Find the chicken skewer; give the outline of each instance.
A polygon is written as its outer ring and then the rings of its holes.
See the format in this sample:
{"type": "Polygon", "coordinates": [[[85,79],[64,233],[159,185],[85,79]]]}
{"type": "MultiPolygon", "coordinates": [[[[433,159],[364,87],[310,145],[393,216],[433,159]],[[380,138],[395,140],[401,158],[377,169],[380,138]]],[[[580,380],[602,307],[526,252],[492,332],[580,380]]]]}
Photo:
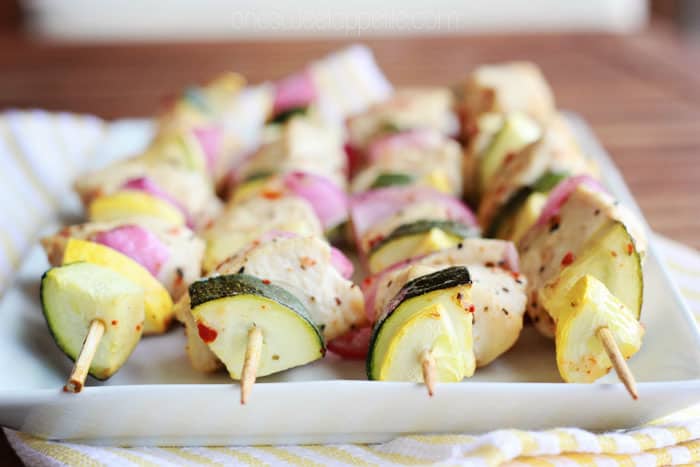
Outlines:
{"type": "Polygon", "coordinates": [[[447,138],[445,125],[435,123],[452,121],[449,101],[438,101],[436,92],[414,92],[397,95],[384,105],[379,104],[366,114],[354,117],[350,123],[351,143],[365,150],[366,166],[359,171],[352,183],[355,190],[371,189],[351,198],[350,214],[357,249],[371,275],[363,284],[368,317],[375,325],[368,338],[367,372],[370,379],[425,382],[429,395],[434,395],[436,381],[459,381],[473,374],[478,364],[485,365],[509,348],[519,336],[525,307],[524,280],[513,278],[518,274],[504,268],[508,264],[517,270],[517,256],[514,245],[507,242],[472,239],[479,233],[475,217],[454,195],[461,194],[461,157],[454,157],[453,142],[447,138]],[[513,303],[498,297],[504,289],[512,295],[513,303]],[[395,123],[396,129],[386,130],[387,122],[395,123]],[[471,278],[475,272],[480,279],[472,284],[471,278]],[[426,106],[429,112],[417,111],[426,106]]]}
{"type": "MultiPolygon", "coordinates": [[[[159,120],[155,138],[143,154],[81,178],[75,185],[93,222],[65,229],[58,234],[44,239],[43,244],[53,265],[67,264],[47,274],[47,282],[65,268],[73,268],[73,262],[115,273],[116,277],[133,279],[142,295],[126,303],[141,304],[141,322],[133,328],[138,332],[159,333],[167,329],[172,313],[172,298],[178,299],[199,274],[203,245],[184,225],[199,229],[208,228],[222,207],[212,191],[227,177],[229,166],[259,141],[260,131],[271,108],[277,120],[291,106],[310,103],[298,100],[298,79],[293,77],[275,86],[265,85],[244,90],[242,77],[227,73],[206,86],[189,88],[159,120]]],[[[312,82],[321,74],[335,73],[334,68],[369,71],[371,80],[357,80],[362,90],[349,108],[335,106],[329,101],[323,103],[327,110],[356,110],[388,92],[388,85],[374,65],[366,49],[355,47],[311,67],[309,75],[312,82]]],[[[100,353],[106,340],[113,347],[111,326],[118,326],[118,320],[103,319],[114,307],[106,302],[97,307],[98,317],[89,322],[82,349],[78,354],[73,347],[69,355],[77,360],[68,389],[80,391],[88,371],[97,377],[108,377],[113,372],[96,371],[93,366],[106,358],[100,353]]],[[[337,220],[329,217],[329,211],[335,211],[340,197],[331,190],[336,204],[325,204],[309,199],[324,189],[304,190],[307,175],[293,174],[285,179],[285,189],[299,198],[290,213],[305,212],[303,234],[320,234],[318,217],[324,226],[337,220]]],[[[251,330],[251,364],[259,355],[259,333],[251,330]]],[[[70,294],[59,288],[52,301],[60,302],[70,294]]],[[[77,291],[90,298],[89,284],[96,286],[93,280],[77,291]]],[[[124,340],[116,346],[125,350],[134,348],[124,340]]],[[[284,227],[272,221],[264,231],[284,227]]],[[[327,89],[318,89],[319,97],[327,97],[327,89]]],[[[250,364],[248,372],[254,376],[255,365],[250,364]]],[[[65,328],[49,325],[65,334],[65,328]]],[[[140,316],[138,310],[133,310],[132,318],[140,316]]],[[[347,210],[341,201],[341,212],[347,210]]]]}
{"type": "Polygon", "coordinates": [[[162,334],[168,329],[174,313],[173,300],[182,292],[185,280],[199,275],[203,244],[185,227],[174,227],[158,220],[133,218],[129,220],[71,226],[54,235],[41,239],[52,267],[42,278],[42,305],[49,328],[58,346],[76,363],[64,390],[79,393],[84,386],[88,373],[99,379],[109,378],[124,364],[143,334],[162,334]]]}
{"type": "MultiPolygon", "coordinates": [[[[479,219],[489,235],[516,241],[523,259],[523,272],[530,278],[529,293],[531,303],[528,310],[538,329],[542,330],[545,322],[553,324],[554,308],[560,309],[569,290],[560,286],[554,294],[550,289],[548,310],[534,315],[529,310],[543,306],[540,277],[558,257],[554,243],[549,246],[531,245],[549,236],[557,237],[555,241],[574,251],[561,252],[563,267],[567,267],[592,231],[585,227],[577,231],[571,230],[572,237],[559,239],[560,217],[549,214],[554,220],[552,225],[540,226],[542,210],[552,211],[547,194],[563,180],[574,175],[586,174],[597,175],[597,170],[583,155],[565,121],[556,112],[551,91],[541,73],[534,65],[522,63],[480,66],[469,77],[460,89],[460,108],[464,123],[465,165],[471,175],[465,174],[465,178],[478,181],[478,189],[469,193],[473,199],[480,195],[479,219]],[[553,304],[555,294],[561,303],[553,304]],[[521,93],[526,88],[529,94],[521,93]]],[[[605,313],[602,304],[615,298],[607,295],[592,276],[582,281],[590,266],[576,269],[582,282],[575,288],[573,275],[567,287],[578,291],[579,296],[571,297],[570,304],[578,313],[563,313],[565,320],[557,326],[557,348],[572,345],[566,333],[568,319],[605,313]]],[[[618,357],[623,354],[615,339],[609,337],[617,332],[602,326],[586,332],[607,357],[633,397],[637,397],[632,375],[623,359],[618,357]]],[[[586,222],[589,216],[608,211],[607,206],[612,202],[606,200],[590,213],[580,211],[580,224],[586,222]]],[[[558,365],[563,378],[568,381],[573,377],[561,366],[567,363],[558,358],[558,365]]],[[[557,187],[550,196],[564,199],[570,194],[557,187]]],[[[579,376],[573,379],[591,381],[597,378],[579,376]]],[[[552,329],[545,329],[545,334],[553,335],[552,329]]],[[[594,220],[587,223],[593,226],[600,225],[594,220]]],[[[590,186],[598,186],[589,178],[590,186]]],[[[630,322],[631,329],[639,327],[630,322]]],[[[558,279],[550,274],[553,282],[558,279]]]]}
{"type": "Polygon", "coordinates": [[[360,289],[346,279],[352,274],[352,264],[340,253],[320,238],[345,220],[348,203],[344,191],[347,160],[335,130],[318,125],[312,116],[286,116],[283,122],[276,116],[274,125],[279,134],[247,159],[235,172],[239,181],[221,217],[201,233],[208,241],[205,268],[211,275],[191,285],[189,295],[178,304],[178,316],[186,325],[188,355],[196,369],[212,371],[224,365],[233,379],[241,380],[241,404],[246,403],[256,378],[308,363],[322,357],[325,352],[325,341],[362,322],[364,318],[364,305],[360,289]],[[214,278],[230,282],[227,295],[208,301],[233,300],[234,296],[243,294],[241,284],[258,281],[255,291],[246,292],[248,305],[237,310],[219,305],[217,314],[196,298],[214,287],[209,285],[214,278]],[[270,312],[261,313],[253,305],[261,301],[261,296],[281,306],[272,306],[279,312],[277,324],[269,320],[270,312]],[[282,326],[284,316],[303,317],[304,326],[282,326]],[[301,342],[313,343],[317,350],[303,352],[301,342]],[[222,337],[235,328],[240,335],[222,337]],[[249,313],[249,321],[243,320],[239,313],[249,313]],[[322,158],[323,164],[308,163],[322,158]],[[287,336],[279,335],[283,327],[287,336]],[[295,335],[299,343],[291,343],[295,335]],[[310,147],[309,138],[315,141],[310,147]]]}

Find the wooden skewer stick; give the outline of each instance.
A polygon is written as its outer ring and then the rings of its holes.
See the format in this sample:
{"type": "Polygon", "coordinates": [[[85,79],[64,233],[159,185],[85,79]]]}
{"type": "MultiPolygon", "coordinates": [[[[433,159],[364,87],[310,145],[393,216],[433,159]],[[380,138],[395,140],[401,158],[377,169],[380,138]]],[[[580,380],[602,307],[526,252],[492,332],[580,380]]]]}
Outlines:
{"type": "Polygon", "coordinates": [[[635,379],[613,336],[612,332],[606,327],[600,327],[596,334],[600,340],[619,378],[622,382],[633,399],[637,400],[638,396],[635,379]]]}
{"type": "Polygon", "coordinates": [[[428,391],[429,396],[432,397],[434,393],[435,385],[437,377],[436,376],[437,371],[436,367],[436,363],[431,351],[426,349],[421,355],[421,359],[422,371],[423,379],[428,391]]]}
{"type": "Polygon", "coordinates": [[[241,374],[241,394],[240,403],[244,405],[256,380],[257,372],[260,360],[263,340],[263,336],[262,332],[256,325],[249,330],[245,358],[241,374]]]}
{"type": "Polygon", "coordinates": [[[97,319],[92,321],[78,357],[76,360],[68,381],[64,387],[64,391],[74,393],[80,393],[83,387],[93,359],[97,351],[100,342],[105,332],[105,327],[102,321],[97,319]]]}

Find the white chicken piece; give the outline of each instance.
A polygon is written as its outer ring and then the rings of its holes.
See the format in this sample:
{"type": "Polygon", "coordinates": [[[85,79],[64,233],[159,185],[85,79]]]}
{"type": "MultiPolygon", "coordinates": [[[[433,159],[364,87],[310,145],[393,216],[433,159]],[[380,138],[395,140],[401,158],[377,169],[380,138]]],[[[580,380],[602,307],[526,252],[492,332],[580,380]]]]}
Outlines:
{"type": "Polygon", "coordinates": [[[320,222],[308,202],[298,197],[292,196],[285,196],[277,199],[268,199],[264,197],[253,197],[242,202],[229,204],[216,221],[201,233],[207,244],[207,248],[203,265],[205,273],[211,271],[219,264],[255,239],[270,231],[281,231],[290,232],[303,236],[322,236],[323,232],[320,222]]]}
{"type": "Polygon", "coordinates": [[[543,122],[548,120],[555,111],[554,96],[544,76],[538,66],[530,62],[511,62],[499,64],[483,65],[476,68],[467,78],[458,91],[460,98],[459,106],[467,115],[467,120],[472,120],[482,114],[489,112],[503,113],[516,112],[523,112],[543,122]]]}
{"type": "Polygon", "coordinates": [[[320,238],[311,236],[303,237],[290,237],[276,237],[264,243],[254,242],[250,248],[240,252],[217,267],[216,272],[221,274],[244,273],[266,280],[285,289],[294,295],[305,305],[311,317],[323,330],[326,341],[343,334],[351,328],[365,323],[364,298],[358,286],[352,282],[343,278],[331,263],[331,246],[320,238]]]}
{"type": "Polygon", "coordinates": [[[221,203],[214,193],[212,186],[207,177],[199,172],[186,170],[181,168],[165,164],[155,164],[136,158],[117,163],[100,170],[83,175],[76,182],[74,187],[86,208],[98,196],[112,194],[120,190],[127,181],[139,178],[147,178],[151,180],[181,206],[195,222],[196,227],[205,225],[218,214],[221,208],[221,203]]]}
{"type": "Polygon", "coordinates": [[[452,93],[448,88],[436,87],[399,88],[388,100],[373,105],[365,112],[348,119],[348,138],[351,145],[360,150],[364,150],[373,139],[382,134],[411,129],[433,129],[445,135],[452,136],[457,134],[459,126],[458,119],[452,111],[453,99],[452,93]]]}
{"type": "Polygon", "coordinates": [[[41,239],[41,243],[52,266],[57,266],[62,263],[64,250],[68,239],[73,238],[91,241],[100,233],[124,226],[135,225],[143,228],[153,233],[168,250],[168,259],[161,265],[156,277],[166,288],[172,297],[176,300],[186,292],[188,284],[199,278],[201,274],[201,264],[204,252],[204,242],[200,239],[189,229],[183,226],[173,226],[168,223],[149,218],[136,218],[105,222],[94,222],[69,226],[55,234],[41,239]]]}
{"type": "Polygon", "coordinates": [[[634,242],[634,247],[643,259],[647,246],[647,241],[644,229],[635,215],[617,202],[608,194],[590,187],[580,183],[562,206],[554,221],[540,225],[535,225],[518,243],[522,273],[528,277],[528,294],[529,300],[528,313],[540,332],[549,337],[554,337],[554,320],[541,305],[538,296],[539,290],[552,279],[557,277],[570,260],[579,256],[590,238],[604,226],[612,221],[618,221],[624,224],[634,242]]]}
{"type": "Polygon", "coordinates": [[[316,121],[310,118],[299,116],[291,119],[284,125],[278,138],[274,139],[261,147],[258,151],[240,165],[236,171],[236,179],[240,182],[258,174],[285,173],[295,171],[306,172],[323,176],[334,182],[338,186],[344,188],[347,184],[347,157],[344,151],[342,133],[339,128],[316,121]]]}
{"type": "Polygon", "coordinates": [[[531,185],[547,172],[558,173],[565,173],[569,175],[588,174],[596,176],[598,171],[596,165],[585,157],[568,125],[562,116],[550,120],[541,139],[526,148],[509,160],[505,161],[503,166],[494,176],[489,186],[485,188],[478,210],[479,222],[481,226],[489,226],[502,206],[520,189],[531,185]]]}
{"type": "MultiPolygon", "coordinates": [[[[461,149],[458,143],[436,131],[427,130],[422,132],[421,141],[417,144],[386,144],[378,149],[378,153],[373,155],[369,166],[360,172],[354,177],[351,187],[351,191],[357,193],[367,191],[381,174],[404,174],[413,176],[417,184],[431,187],[443,192],[457,196],[461,196],[462,190],[462,156],[461,149]]],[[[399,134],[393,138],[400,138],[399,134]]]]}
{"type": "Polygon", "coordinates": [[[449,261],[439,264],[429,258],[424,265],[421,259],[409,266],[397,270],[385,275],[377,287],[376,310],[385,310],[391,300],[407,282],[417,277],[432,273],[450,266],[467,266],[472,280],[471,293],[466,306],[473,315],[473,325],[472,329],[474,351],[477,367],[485,366],[512,347],[519,336],[522,328],[527,299],[525,292],[526,282],[524,278],[505,269],[493,266],[489,267],[478,264],[464,264],[458,261],[454,263],[449,261]]]}

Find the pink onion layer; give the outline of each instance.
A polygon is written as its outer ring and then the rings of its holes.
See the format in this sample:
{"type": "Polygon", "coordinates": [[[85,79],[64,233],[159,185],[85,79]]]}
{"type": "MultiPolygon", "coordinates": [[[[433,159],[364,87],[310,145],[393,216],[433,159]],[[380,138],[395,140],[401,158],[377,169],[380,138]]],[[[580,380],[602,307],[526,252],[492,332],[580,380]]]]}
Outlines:
{"type": "Polygon", "coordinates": [[[193,220],[185,207],[169,194],[163,190],[151,179],[147,177],[139,177],[137,178],[129,179],[120,187],[123,189],[141,191],[168,203],[180,211],[185,216],[186,222],[189,227],[193,227],[193,220]]]}
{"type": "Polygon", "coordinates": [[[368,326],[364,327],[351,329],[344,334],[328,342],[327,347],[329,351],[343,358],[356,360],[365,359],[367,355],[372,334],[372,328],[368,326]]]}
{"type": "Polygon", "coordinates": [[[450,220],[460,222],[467,226],[479,227],[476,218],[466,205],[456,198],[426,187],[410,186],[406,187],[390,187],[367,191],[350,198],[350,215],[356,240],[360,239],[364,233],[379,222],[414,203],[430,201],[437,206],[442,205],[447,208],[450,220]]]}
{"type": "Polygon", "coordinates": [[[378,159],[384,153],[389,151],[393,152],[408,149],[427,149],[437,147],[443,139],[442,135],[438,131],[427,129],[414,129],[411,130],[390,134],[372,141],[367,150],[367,159],[370,164],[378,159]]]}
{"type": "Polygon", "coordinates": [[[360,149],[355,147],[348,143],[344,144],[344,150],[346,155],[347,165],[348,171],[350,176],[353,176],[362,166],[364,162],[364,154],[360,149]]]}
{"type": "Polygon", "coordinates": [[[336,248],[331,246],[331,263],[336,270],[346,279],[350,279],[354,272],[354,266],[352,262],[345,256],[343,252],[336,248]]]}
{"type": "Polygon", "coordinates": [[[273,114],[276,115],[282,112],[295,108],[309,106],[317,97],[316,88],[313,78],[307,70],[303,72],[287,77],[276,83],[273,110],[273,114]]]}
{"type": "Polygon", "coordinates": [[[221,149],[222,149],[224,133],[222,128],[218,126],[208,126],[204,127],[198,127],[193,129],[192,132],[197,139],[205,155],[209,172],[213,172],[216,167],[221,149]]]}
{"type": "Polygon", "coordinates": [[[135,225],[125,225],[110,230],[99,232],[94,236],[94,241],[120,252],[136,261],[149,271],[152,275],[157,276],[162,266],[168,259],[170,255],[168,247],[160,241],[158,237],[150,231],[135,225]]]}
{"type": "Polygon", "coordinates": [[[587,175],[580,175],[565,179],[557,185],[550,193],[539,217],[536,223],[537,226],[547,225],[551,219],[558,214],[561,208],[579,185],[583,184],[596,191],[607,192],[599,181],[587,175]]]}
{"type": "Polygon", "coordinates": [[[285,175],[284,180],[285,187],[295,195],[306,200],[310,204],[325,230],[331,229],[347,219],[348,213],[348,201],[346,193],[331,181],[321,176],[313,174],[301,172],[295,172],[285,175]]]}
{"type": "Polygon", "coordinates": [[[374,323],[376,319],[375,305],[378,285],[386,275],[405,267],[421,258],[413,258],[395,264],[385,269],[380,272],[366,278],[362,281],[361,286],[365,299],[365,311],[367,318],[370,323],[374,323]]]}

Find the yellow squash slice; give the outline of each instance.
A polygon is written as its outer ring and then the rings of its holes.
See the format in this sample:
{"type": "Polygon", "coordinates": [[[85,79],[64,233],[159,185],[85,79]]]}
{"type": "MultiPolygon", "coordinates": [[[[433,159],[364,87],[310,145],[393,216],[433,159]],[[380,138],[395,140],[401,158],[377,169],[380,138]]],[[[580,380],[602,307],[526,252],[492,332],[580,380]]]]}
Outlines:
{"type": "Polygon", "coordinates": [[[144,334],[160,334],[167,330],[173,317],[174,312],[173,301],[165,288],[149,271],[132,259],[125,255],[104,245],[83,240],[70,238],[67,243],[64,253],[63,260],[63,265],[78,262],[86,262],[107,268],[123,276],[143,288],[145,293],[145,311],[144,334]]]}

